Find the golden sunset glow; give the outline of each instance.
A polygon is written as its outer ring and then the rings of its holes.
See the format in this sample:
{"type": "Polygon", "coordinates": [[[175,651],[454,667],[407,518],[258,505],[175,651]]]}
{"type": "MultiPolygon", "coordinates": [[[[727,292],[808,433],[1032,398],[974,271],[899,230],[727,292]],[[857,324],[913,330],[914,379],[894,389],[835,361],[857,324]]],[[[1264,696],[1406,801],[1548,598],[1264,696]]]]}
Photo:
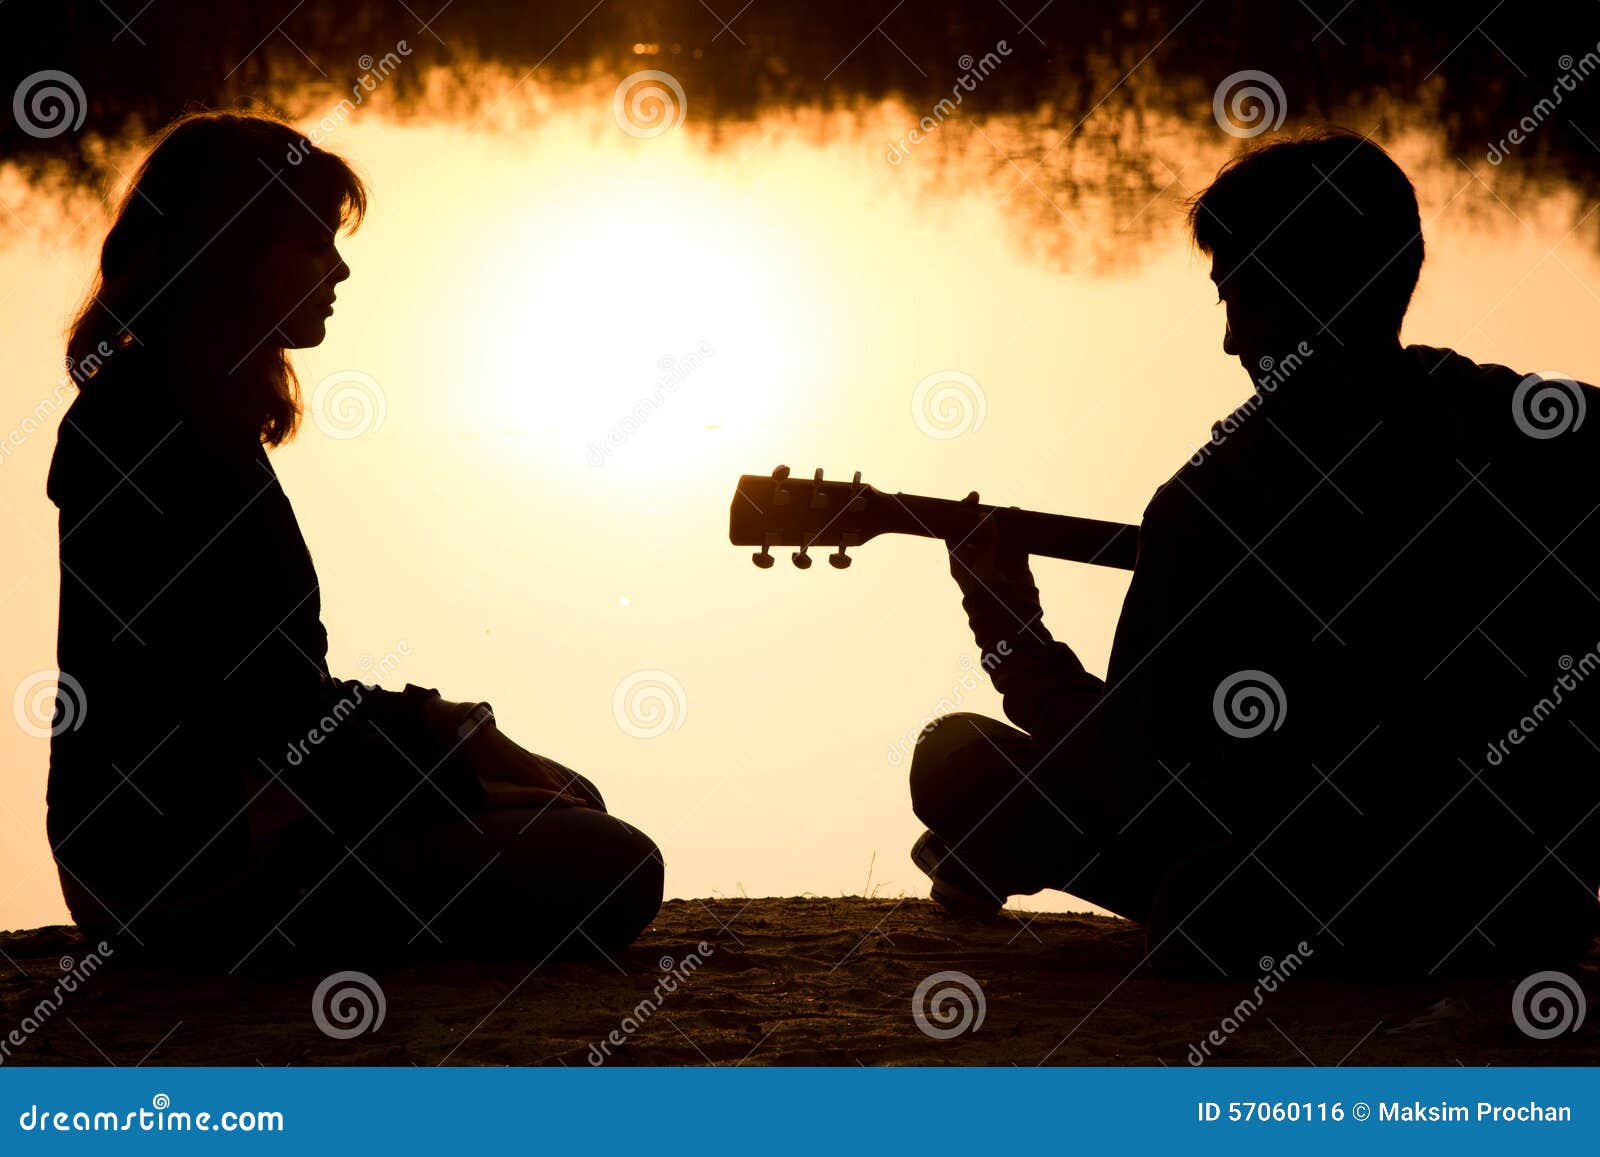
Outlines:
{"type": "MultiPolygon", "coordinates": [[[[524,114],[489,107],[475,120],[361,115],[323,141],[359,165],[376,194],[366,225],[341,245],[351,267],[324,345],[298,357],[308,399],[329,375],[359,372],[381,392],[383,421],[356,437],[331,436],[310,413],[299,439],[274,455],[321,574],[334,671],[492,701],[507,733],[602,780],[614,809],[644,825],[666,851],[668,896],[926,892],[905,852],[921,827],[908,810],[904,743],[929,716],[953,708],[1000,713],[988,685],[968,686],[973,646],[940,547],[903,538],[867,544],[850,571],[757,568],[726,540],[728,503],[736,477],[782,464],[909,491],[1137,522],[1148,498],[1251,387],[1221,346],[1222,320],[1205,268],[1180,231],[1181,198],[1208,179],[1228,142],[1196,145],[1206,157],[1154,204],[1107,211],[1111,239],[1137,215],[1123,271],[1103,275],[1087,251],[1061,260],[1038,244],[1036,212],[1055,213],[980,137],[963,153],[933,142],[892,168],[882,154],[917,114],[891,103],[824,137],[804,115],[709,129],[694,122],[647,140],[617,131],[605,100],[537,90],[524,114]],[[912,410],[917,383],[947,370],[969,375],[984,395],[983,424],[953,438],[929,437],[912,410]],[[664,672],[673,719],[645,738],[617,724],[618,689],[640,672],[664,672]]],[[[1387,142],[1418,180],[1431,251],[1404,336],[1513,366],[1556,365],[1593,379],[1600,330],[1571,323],[1567,304],[1600,280],[1600,265],[1560,197],[1514,221],[1427,136],[1387,142]]],[[[60,332],[85,283],[106,221],[89,202],[77,231],[46,244],[38,231],[71,208],[36,189],[0,240],[9,414],[29,414],[60,377],[60,332]]],[[[0,578],[8,602],[5,686],[53,662],[56,592],[54,513],[42,491],[54,435],[26,436],[0,463],[0,513],[13,527],[0,578]]],[[[0,815],[3,922],[26,927],[65,917],[42,825],[47,742],[5,729],[0,815]]],[[[1102,671],[1127,575],[1048,560],[1035,564],[1051,630],[1102,671]]],[[[1082,906],[1055,894],[1019,906],[1082,906]]]]}

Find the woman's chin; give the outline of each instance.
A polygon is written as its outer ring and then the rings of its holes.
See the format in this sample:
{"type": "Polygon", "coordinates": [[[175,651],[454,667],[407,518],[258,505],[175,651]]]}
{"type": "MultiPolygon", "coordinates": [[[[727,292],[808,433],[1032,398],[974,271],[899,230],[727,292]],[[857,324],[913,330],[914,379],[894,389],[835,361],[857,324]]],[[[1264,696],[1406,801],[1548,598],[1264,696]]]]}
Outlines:
{"type": "Polygon", "coordinates": [[[309,321],[292,327],[282,327],[286,339],[285,344],[286,348],[310,348],[321,344],[326,337],[326,326],[324,320],[309,321]]]}

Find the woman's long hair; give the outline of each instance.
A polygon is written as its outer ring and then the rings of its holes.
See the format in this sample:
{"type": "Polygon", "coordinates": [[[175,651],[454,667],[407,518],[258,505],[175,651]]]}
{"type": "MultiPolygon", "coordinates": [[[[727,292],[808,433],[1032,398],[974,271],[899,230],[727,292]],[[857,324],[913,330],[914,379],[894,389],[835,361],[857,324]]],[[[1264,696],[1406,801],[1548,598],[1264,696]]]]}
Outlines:
{"type": "Polygon", "coordinates": [[[237,326],[269,248],[287,229],[316,217],[349,229],[359,224],[368,202],[365,185],[345,160],[314,145],[285,121],[258,113],[218,111],[186,115],[166,128],[135,174],[102,247],[98,274],[70,330],[67,352],[76,379],[86,392],[108,382],[104,364],[135,348],[153,350],[168,363],[207,367],[207,397],[272,446],[291,438],[300,417],[300,387],[284,346],[273,336],[252,350],[237,326]]]}

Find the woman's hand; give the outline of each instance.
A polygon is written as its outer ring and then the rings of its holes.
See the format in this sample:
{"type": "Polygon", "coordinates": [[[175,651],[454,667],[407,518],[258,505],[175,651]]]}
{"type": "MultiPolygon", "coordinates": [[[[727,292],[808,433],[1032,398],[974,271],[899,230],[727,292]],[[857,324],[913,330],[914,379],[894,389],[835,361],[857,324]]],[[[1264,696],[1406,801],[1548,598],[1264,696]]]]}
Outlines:
{"type": "Polygon", "coordinates": [[[581,781],[566,768],[520,746],[499,730],[486,704],[458,703],[437,698],[428,700],[423,709],[424,720],[439,741],[465,763],[483,785],[490,808],[555,805],[586,807],[598,807],[581,781]]]}
{"type": "Polygon", "coordinates": [[[480,778],[484,791],[484,806],[490,810],[505,810],[521,808],[532,808],[541,809],[548,806],[593,807],[587,800],[567,792],[492,780],[484,780],[480,778]]]}

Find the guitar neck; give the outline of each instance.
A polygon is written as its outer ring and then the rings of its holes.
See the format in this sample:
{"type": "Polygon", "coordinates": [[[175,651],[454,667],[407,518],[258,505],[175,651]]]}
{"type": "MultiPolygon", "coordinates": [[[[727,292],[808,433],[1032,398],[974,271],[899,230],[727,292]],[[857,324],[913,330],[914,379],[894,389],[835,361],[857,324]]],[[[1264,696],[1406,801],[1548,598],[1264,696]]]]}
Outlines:
{"type": "Polygon", "coordinates": [[[887,512],[880,511],[882,532],[906,534],[958,542],[976,530],[981,522],[992,518],[998,524],[1002,537],[1030,554],[1128,570],[1135,568],[1139,527],[1122,523],[899,493],[887,496],[887,512]]]}
{"type": "Polygon", "coordinates": [[[836,549],[828,555],[829,565],[842,570],[852,564],[846,550],[866,544],[878,535],[891,533],[926,537],[957,545],[992,519],[1005,540],[1030,554],[1132,571],[1137,557],[1138,527],[1120,523],[904,494],[889,494],[863,482],[858,472],[850,482],[824,480],[820,468],[812,478],[792,477],[788,468],[780,465],[771,475],[741,475],[729,514],[729,539],[734,545],[760,547],[751,560],[764,570],[774,565],[773,547],[798,547],[791,559],[800,570],[812,566],[812,550],[836,549]]]}

